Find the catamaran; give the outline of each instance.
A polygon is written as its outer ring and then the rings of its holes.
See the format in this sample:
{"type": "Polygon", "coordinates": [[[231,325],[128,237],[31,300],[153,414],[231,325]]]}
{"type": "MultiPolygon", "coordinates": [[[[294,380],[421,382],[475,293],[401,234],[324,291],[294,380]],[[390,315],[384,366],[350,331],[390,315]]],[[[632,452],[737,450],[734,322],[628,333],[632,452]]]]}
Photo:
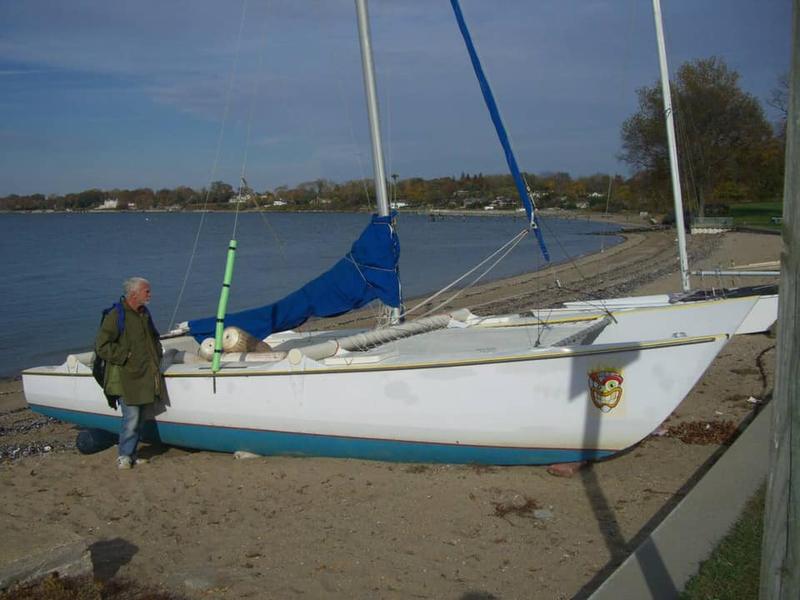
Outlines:
{"type": "MultiPolygon", "coordinates": [[[[264,455],[322,456],[402,461],[501,464],[541,464],[603,458],[632,446],[648,435],[677,407],[752,309],[754,297],[569,316],[544,322],[531,314],[478,316],[465,309],[401,321],[402,300],[398,272],[399,242],[386,191],[366,0],[355,0],[372,146],[374,178],[379,210],[353,245],[351,252],[326,273],[274,304],[229,315],[225,310],[236,244],[232,242],[217,316],[192,320],[162,340],[165,351],[162,369],[167,393],[155,410],[148,434],[169,445],[226,452],[247,451],[264,455]],[[310,316],[330,316],[377,300],[392,310],[389,324],[366,330],[298,332],[293,329],[310,316]],[[225,338],[245,338],[244,348],[225,350],[225,338]]],[[[32,410],[84,427],[118,431],[119,414],[110,409],[91,372],[93,352],[70,355],[61,365],[34,367],[23,372],[24,394],[32,410]]],[[[496,106],[492,116],[527,213],[529,231],[534,232],[546,254],[533,205],[523,185],[496,106]]],[[[452,0],[460,28],[467,29],[456,0],[452,0]]]]}

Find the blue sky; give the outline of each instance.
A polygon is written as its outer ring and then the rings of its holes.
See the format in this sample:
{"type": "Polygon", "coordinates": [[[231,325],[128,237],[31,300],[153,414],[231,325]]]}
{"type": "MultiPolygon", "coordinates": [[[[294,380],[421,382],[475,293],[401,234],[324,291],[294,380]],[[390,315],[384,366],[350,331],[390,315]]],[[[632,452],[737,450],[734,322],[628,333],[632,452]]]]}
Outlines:
{"type": "MultiPolygon", "coordinates": [[[[0,193],[67,193],[91,188],[203,186],[218,178],[236,185],[244,166],[248,182],[258,191],[325,177],[337,181],[372,176],[353,0],[185,0],[124,2],[103,0],[1,0],[0,5],[0,193]]],[[[462,6],[512,139],[521,168],[537,173],[559,170],[578,176],[597,172],[628,173],[618,160],[620,124],[636,110],[635,88],[657,82],[658,70],[651,2],[643,0],[462,0],[462,6]]],[[[447,0],[374,0],[369,4],[388,172],[405,178],[505,172],[504,161],[447,0]]],[[[741,74],[741,86],[763,102],[789,65],[792,3],[788,0],[662,0],[670,67],[673,72],[684,61],[717,54],[741,74]]]]}

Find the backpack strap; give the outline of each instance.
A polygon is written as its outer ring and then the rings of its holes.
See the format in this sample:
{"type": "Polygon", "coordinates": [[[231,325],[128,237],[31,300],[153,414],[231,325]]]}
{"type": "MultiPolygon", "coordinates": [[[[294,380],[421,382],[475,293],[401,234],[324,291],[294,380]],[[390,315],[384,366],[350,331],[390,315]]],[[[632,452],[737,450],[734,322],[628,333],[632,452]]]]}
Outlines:
{"type": "MultiPolygon", "coordinates": [[[[117,310],[117,324],[118,336],[121,336],[124,331],[125,327],[125,311],[121,300],[115,303],[111,306],[107,308],[102,311],[101,322],[102,323],[106,316],[113,310],[117,310]]],[[[152,324],[152,318],[151,321],[152,324]]]]}
{"type": "Polygon", "coordinates": [[[117,312],[117,328],[120,335],[124,332],[125,326],[125,311],[121,301],[116,303],[112,307],[112,309],[116,308],[117,312]]]}
{"type": "MultiPolygon", "coordinates": [[[[102,314],[101,323],[105,318],[107,314],[113,310],[117,309],[117,324],[118,334],[121,336],[125,329],[125,311],[121,298],[120,302],[116,302],[110,307],[103,310],[102,314]]],[[[147,316],[151,330],[154,332],[156,339],[160,338],[160,334],[153,321],[151,313],[146,306],[143,306],[144,311],[147,316]]]]}

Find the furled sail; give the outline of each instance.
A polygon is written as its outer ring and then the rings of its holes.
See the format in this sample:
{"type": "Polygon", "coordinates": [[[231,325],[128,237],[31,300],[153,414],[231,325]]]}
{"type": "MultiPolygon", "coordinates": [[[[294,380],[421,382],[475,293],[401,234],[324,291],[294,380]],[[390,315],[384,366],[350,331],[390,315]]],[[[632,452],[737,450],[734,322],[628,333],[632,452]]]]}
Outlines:
{"type": "Polygon", "coordinates": [[[507,164],[511,173],[521,201],[525,209],[530,225],[534,232],[545,260],[550,262],[550,255],[543,238],[530,191],[521,174],[490,86],[486,77],[459,4],[458,0],[450,0],[461,33],[468,51],[471,62],[487,107],[506,158],[507,164]]]}
{"type": "MultiPolygon", "coordinates": [[[[391,307],[400,307],[401,299],[398,265],[400,250],[399,242],[393,223],[394,213],[389,216],[373,215],[370,223],[353,244],[349,253],[329,270],[299,289],[273,304],[226,315],[224,322],[226,326],[237,326],[261,340],[272,333],[297,327],[313,316],[324,317],[335,316],[361,307],[376,299],[391,307]]],[[[215,334],[216,317],[209,317],[189,321],[190,334],[200,341],[215,334]]]]}

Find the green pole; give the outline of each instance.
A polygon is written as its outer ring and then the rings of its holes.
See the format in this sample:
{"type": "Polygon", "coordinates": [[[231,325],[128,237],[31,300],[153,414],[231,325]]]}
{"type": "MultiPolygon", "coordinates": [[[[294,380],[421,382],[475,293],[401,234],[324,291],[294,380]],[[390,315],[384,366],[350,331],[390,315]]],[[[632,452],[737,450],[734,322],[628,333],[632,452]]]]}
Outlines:
{"type": "Polygon", "coordinates": [[[224,327],[224,321],[232,277],[235,255],[237,244],[236,240],[231,240],[229,244],[223,283],[219,301],[216,319],[215,342],[215,348],[212,363],[212,373],[216,373],[220,370],[220,366],[222,350],[222,339],[224,327]]]}

